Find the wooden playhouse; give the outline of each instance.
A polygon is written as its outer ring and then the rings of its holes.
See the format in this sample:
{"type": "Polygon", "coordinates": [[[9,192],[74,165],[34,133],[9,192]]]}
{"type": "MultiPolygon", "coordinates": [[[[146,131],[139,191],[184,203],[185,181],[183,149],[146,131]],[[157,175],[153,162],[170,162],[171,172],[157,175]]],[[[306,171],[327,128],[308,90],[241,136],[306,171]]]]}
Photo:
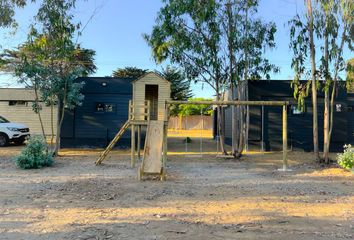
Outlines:
{"type": "Polygon", "coordinates": [[[141,129],[143,126],[147,126],[144,148],[144,152],[141,164],[138,171],[138,178],[140,179],[146,175],[159,175],[162,181],[165,177],[165,172],[164,167],[166,159],[167,147],[167,138],[168,112],[166,108],[166,101],[170,101],[171,89],[171,83],[158,74],[153,72],[149,72],[136,80],[132,81],[133,89],[133,97],[129,104],[129,118],[105,150],[100,156],[96,162],[96,165],[99,165],[113,148],[127,128],[131,127],[131,166],[134,167],[136,160],[136,154],[139,160],[140,158],[141,134],[141,129]]]}

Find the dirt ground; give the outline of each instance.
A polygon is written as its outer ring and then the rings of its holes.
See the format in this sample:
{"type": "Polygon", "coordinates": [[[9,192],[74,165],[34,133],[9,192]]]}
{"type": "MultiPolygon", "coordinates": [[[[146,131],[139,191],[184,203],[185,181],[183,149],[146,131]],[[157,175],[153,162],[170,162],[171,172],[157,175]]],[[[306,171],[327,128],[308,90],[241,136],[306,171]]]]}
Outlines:
{"type": "MultiPolygon", "coordinates": [[[[308,153],[294,152],[289,153],[291,172],[281,172],[276,170],[281,167],[281,153],[249,153],[241,160],[217,159],[214,154],[204,154],[201,159],[197,152],[186,155],[175,153],[185,147],[181,139],[169,140],[169,155],[167,165],[167,181],[148,180],[140,182],[137,179],[137,168],[130,168],[129,151],[114,151],[102,166],[95,166],[94,162],[100,151],[90,151],[64,150],[53,167],[35,170],[19,170],[11,160],[23,147],[8,147],[0,149],[0,239],[30,240],[47,239],[166,239],[310,239],[354,239],[354,201],[353,174],[333,166],[324,168],[311,162],[312,155],[308,153]]],[[[211,152],[213,143],[204,142],[204,149],[211,152]]],[[[196,139],[194,149],[199,150],[199,143],[196,139]]]]}

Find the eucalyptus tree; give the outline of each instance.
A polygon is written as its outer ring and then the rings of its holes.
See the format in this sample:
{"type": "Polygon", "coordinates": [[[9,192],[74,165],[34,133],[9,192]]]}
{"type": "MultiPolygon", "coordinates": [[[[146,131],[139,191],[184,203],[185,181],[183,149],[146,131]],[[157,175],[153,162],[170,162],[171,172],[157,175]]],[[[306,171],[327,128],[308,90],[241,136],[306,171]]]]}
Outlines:
{"type": "Polygon", "coordinates": [[[49,68],[51,72],[51,76],[46,82],[45,86],[42,90],[44,96],[44,100],[49,101],[55,100],[58,108],[56,137],[54,152],[56,156],[60,147],[60,142],[61,128],[63,121],[66,108],[73,108],[77,105],[80,105],[84,96],[79,92],[84,84],[75,81],[78,77],[92,73],[96,70],[93,60],[95,53],[93,50],[82,50],[74,39],[79,35],[80,23],[74,23],[74,12],[76,0],[43,0],[36,16],[37,30],[33,31],[33,36],[41,38],[42,36],[45,40],[43,48],[44,55],[42,60],[43,66],[49,68]]]}
{"type": "Polygon", "coordinates": [[[319,160],[318,128],[318,106],[317,102],[318,78],[318,70],[316,66],[316,56],[314,34],[314,24],[313,5],[312,0],[306,0],[307,12],[304,20],[300,15],[296,15],[293,19],[289,21],[290,27],[290,47],[293,51],[293,56],[291,65],[295,72],[295,76],[291,86],[294,88],[294,96],[298,101],[300,108],[303,109],[305,96],[308,96],[310,89],[312,90],[312,103],[313,125],[313,147],[316,160],[319,160]],[[309,80],[304,84],[299,81],[304,76],[309,80]],[[311,69],[307,69],[306,67],[309,62],[311,66],[311,69]]]}
{"type": "MultiPolygon", "coordinates": [[[[349,51],[354,51],[354,45],[353,47],[354,37],[354,2],[351,0],[338,0],[339,7],[337,15],[338,20],[339,24],[334,26],[337,26],[337,32],[342,31],[338,46],[335,42],[331,42],[333,46],[330,52],[332,56],[329,58],[334,58],[333,69],[334,73],[333,74],[332,88],[330,104],[330,116],[329,120],[330,124],[328,135],[328,141],[327,141],[324,155],[326,163],[329,163],[328,155],[333,128],[334,118],[333,119],[334,109],[334,101],[337,90],[337,83],[339,79],[339,72],[345,71],[345,61],[343,57],[344,46],[347,45],[349,51]]],[[[347,77],[347,81],[350,85],[353,80],[347,77]]],[[[350,69],[349,65],[350,61],[349,60],[347,69],[350,69]]]]}
{"type": "Polygon", "coordinates": [[[323,158],[326,163],[329,163],[329,153],[330,143],[333,126],[333,122],[334,100],[337,89],[338,73],[345,70],[345,61],[343,57],[344,46],[348,46],[349,50],[353,50],[352,44],[353,38],[350,34],[350,28],[353,28],[354,2],[346,0],[334,0],[330,1],[326,0],[320,0],[317,15],[318,20],[317,23],[317,37],[323,41],[320,69],[321,76],[324,80],[324,85],[323,89],[325,97],[324,104],[324,133],[323,158]]]}
{"type": "MultiPolygon", "coordinates": [[[[188,80],[203,82],[210,86],[215,92],[216,101],[222,99],[222,93],[227,90],[228,82],[224,71],[222,51],[221,39],[222,30],[218,20],[220,10],[222,5],[219,1],[211,0],[204,1],[194,0],[163,0],[164,5],[160,10],[157,17],[155,26],[154,26],[150,35],[146,34],[144,36],[147,42],[151,46],[154,58],[158,64],[168,59],[172,64],[179,65],[184,71],[188,80]]],[[[218,107],[218,121],[221,150],[224,154],[227,154],[224,144],[223,120],[222,117],[221,107],[218,107]]]]}
{"type": "Polygon", "coordinates": [[[44,68],[40,62],[42,56],[39,52],[39,50],[43,44],[43,39],[35,39],[29,38],[26,43],[20,45],[14,50],[5,50],[0,56],[0,69],[2,72],[13,73],[14,76],[18,78],[18,82],[33,90],[34,92],[34,100],[32,106],[33,111],[37,114],[40,124],[43,137],[46,141],[46,135],[41,114],[42,107],[41,102],[40,90],[43,83],[43,76],[49,77],[50,73],[47,68],[44,68]]]}
{"type": "Polygon", "coordinates": [[[354,94],[354,58],[352,58],[347,62],[346,75],[346,86],[349,92],[353,92],[354,94]]]}
{"type": "MultiPolygon", "coordinates": [[[[40,98],[52,108],[57,104],[56,128],[54,154],[57,155],[60,145],[61,126],[63,121],[66,108],[70,109],[81,104],[84,96],[80,93],[83,83],[75,81],[78,77],[87,75],[94,72],[96,69],[94,62],[95,51],[88,49],[83,49],[74,39],[79,35],[80,23],[74,23],[73,9],[75,8],[75,0],[43,0],[35,17],[35,24],[32,26],[28,35],[28,40],[14,51],[7,51],[2,59],[2,63],[11,71],[16,75],[31,82],[34,89],[38,89],[41,93],[40,98]]],[[[54,116],[52,110],[52,133],[53,131],[53,120],[54,116]]],[[[39,97],[37,94],[36,98],[38,101],[39,97]]]]}
{"type": "MultiPolygon", "coordinates": [[[[224,92],[237,86],[239,100],[247,99],[245,92],[246,87],[242,86],[243,79],[258,79],[264,76],[269,77],[268,72],[277,71],[276,67],[263,57],[263,50],[267,47],[274,47],[274,41],[275,25],[271,23],[267,24],[254,17],[259,1],[242,0],[238,1],[222,0],[186,0],[182,1],[174,0],[164,0],[164,6],[160,9],[156,22],[150,35],[145,35],[146,40],[152,49],[153,55],[157,63],[167,60],[182,67],[188,80],[206,83],[214,90],[216,100],[223,100],[224,92]]],[[[238,140],[238,149],[234,148],[234,155],[240,156],[245,143],[244,137],[245,133],[245,113],[244,108],[239,108],[242,114],[236,129],[233,133],[238,140]]],[[[227,155],[224,145],[224,136],[222,106],[217,107],[221,151],[227,155]]]]}
{"type": "Polygon", "coordinates": [[[9,27],[14,25],[15,23],[14,16],[16,7],[23,8],[26,4],[27,1],[25,0],[0,0],[0,27],[9,27]]]}
{"type": "Polygon", "coordinates": [[[320,89],[324,91],[324,131],[323,158],[326,163],[329,163],[329,152],[330,142],[333,126],[334,99],[337,91],[337,83],[339,79],[339,73],[345,69],[345,62],[343,58],[344,47],[347,46],[349,50],[353,50],[352,44],[353,36],[349,33],[353,27],[353,18],[354,12],[353,7],[354,3],[349,0],[321,0],[313,2],[309,0],[307,2],[308,12],[307,17],[303,20],[299,15],[290,21],[291,27],[291,41],[290,46],[294,53],[292,62],[292,66],[296,73],[295,78],[292,84],[294,88],[294,95],[298,100],[300,107],[303,108],[304,100],[309,94],[310,88],[312,89],[314,152],[317,160],[320,160],[318,144],[317,93],[320,89]],[[303,75],[306,78],[311,76],[311,80],[304,83],[299,82],[303,75]],[[305,68],[309,60],[311,64],[311,70],[305,68]],[[316,54],[315,47],[315,42],[320,52],[316,54]],[[319,58],[319,64],[315,63],[317,58],[319,58]],[[319,79],[323,80],[321,85],[319,79]]]}
{"type": "MultiPolygon", "coordinates": [[[[227,77],[229,81],[232,96],[239,100],[248,100],[248,80],[270,79],[270,73],[279,73],[279,68],[270,62],[264,55],[265,50],[272,50],[275,46],[275,41],[276,25],[272,22],[266,22],[256,16],[258,10],[259,0],[233,1],[229,0],[225,3],[220,16],[222,26],[224,42],[226,43],[225,50],[226,61],[225,66],[227,77]]],[[[237,106],[236,117],[235,116],[234,106],[233,111],[232,135],[234,136],[233,140],[233,154],[236,158],[240,156],[248,142],[249,114],[249,106],[237,106]]]]}

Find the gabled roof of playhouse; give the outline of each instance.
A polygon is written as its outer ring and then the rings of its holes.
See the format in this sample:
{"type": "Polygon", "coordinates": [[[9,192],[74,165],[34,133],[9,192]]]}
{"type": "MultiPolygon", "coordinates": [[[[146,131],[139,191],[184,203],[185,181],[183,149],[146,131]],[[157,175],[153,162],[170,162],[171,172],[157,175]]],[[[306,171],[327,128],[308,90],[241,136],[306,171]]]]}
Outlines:
{"type": "Polygon", "coordinates": [[[155,72],[149,71],[151,72],[148,72],[136,79],[131,82],[134,83],[144,78],[149,75],[154,75],[158,77],[160,79],[164,81],[169,84],[171,84],[170,81],[169,81],[159,74],[155,72]]]}

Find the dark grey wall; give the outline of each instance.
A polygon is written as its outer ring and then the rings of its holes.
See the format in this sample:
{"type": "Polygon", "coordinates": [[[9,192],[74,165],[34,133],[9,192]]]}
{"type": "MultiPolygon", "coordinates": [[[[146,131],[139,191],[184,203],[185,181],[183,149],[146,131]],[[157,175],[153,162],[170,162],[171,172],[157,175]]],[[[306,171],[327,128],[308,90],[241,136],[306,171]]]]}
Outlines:
{"type": "MultiPolygon", "coordinates": [[[[295,149],[301,149],[307,151],[312,151],[313,147],[312,134],[312,112],[311,95],[306,100],[305,106],[306,110],[305,113],[297,115],[292,113],[290,105],[288,111],[288,137],[289,147],[295,149]]],[[[263,81],[253,81],[249,83],[249,100],[262,100],[269,101],[274,100],[289,101],[292,105],[297,106],[297,102],[293,97],[293,90],[290,86],[290,81],[279,81],[275,80],[271,81],[261,80],[263,81]]],[[[264,106],[264,142],[266,150],[282,150],[282,111],[281,107],[264,106]]],[[[347,107],[346,92],[342,87],[337,96],[335,103],[342,105],[342,112],[334,112],[334,124],[331,145],[331,151],[341,151],[343,144],[347,143],[348,127],[348,122],[350,122],[350,116],[348,119],[347,107]]],[[[249,143],[250,149],[255,149],[259,150],[261,147],[261,140],[262,132],[261,128],[262,114],[261,107],[253,106],[250,109],[250,118],[249,143]]],[[[323,140],[323,94],[319,93],[318,107],[319,137],[320,148],[322,148],[323,140]]],[[[227,143],[231,142],[231,131],[226,131],[227,143]]],[[[225,122],[226,128],[231,128],[231,121],[225,122]]]]}
{"type": "Polygon", "coordinates": [[[354,145],[354,93],[349,93],[347,97],[348,111],[347,115],[348,129],[348,134],[347,138],[348,138],[347,142],[350,144],[354,145]]]}
{"type": "MultiPolygon", "coordinates": [[[[128,119],[128,106],[129,102],[132,98],[132,90],[131,79],[105,78],[81,78],[77,80],[85,82],[82,92],[85,97],[82,105],[77,107],[73,110],[65,113],[64,121],[62,127],[62,134],[61,141],[62,147],[105,147],[128,119]],[[113,112],[97,112],[96,107],[97,103],[103,103],[112,104],[116,107],[113,112]]],[[[120,147],[126,147],[130,146],[130,131],[128,130],[117,144],[120,147]]]]}

